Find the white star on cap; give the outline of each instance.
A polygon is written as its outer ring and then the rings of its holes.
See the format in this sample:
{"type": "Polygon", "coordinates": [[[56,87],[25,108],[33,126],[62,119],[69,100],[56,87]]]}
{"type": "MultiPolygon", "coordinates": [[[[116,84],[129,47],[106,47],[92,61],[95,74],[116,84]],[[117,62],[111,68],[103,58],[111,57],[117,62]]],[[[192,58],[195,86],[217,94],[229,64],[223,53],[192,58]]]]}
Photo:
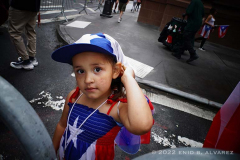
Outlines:
{"type": "Polygon", "coordinates": [[[91,35],[92,34],[87,34],[83,35],[80,39],[75,42],[75,44],[81,43],[92,44],[89,42],[93,39],[98,38],[104,38],[102,37],[101,37],[95,34],[91,35]]]}

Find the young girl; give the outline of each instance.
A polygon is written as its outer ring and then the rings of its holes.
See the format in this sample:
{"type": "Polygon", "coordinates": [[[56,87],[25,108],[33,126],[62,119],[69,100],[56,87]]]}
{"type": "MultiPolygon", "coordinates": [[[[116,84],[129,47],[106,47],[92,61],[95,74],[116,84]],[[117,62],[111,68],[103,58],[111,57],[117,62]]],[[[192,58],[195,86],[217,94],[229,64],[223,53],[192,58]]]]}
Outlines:
{"type": "Polygon", "coordinates": [[[106,34],[98,33],[96,34],[88,34],[84,35],[72,45],[65,46],[57,50],[52,54],[52,58],[56,61],[72,65],[75,75],[77,84],[77,88],[71,91],[67,97],[61,118],[56,128],[53,139],[53,144],[56,151],[59,150],[59,158],[69,160],[81,159],[85,160],[100,159],[109,160],[114,159],[114,140],[118,133],[121,127],[124,127],[130,132],[136,135],[141,135],[150,131],[153,123],[153,117],[147,101],[140,88],[134,78],[134,70],[129,66],[118,42],[106,34]],[[125,87],[126,95],[122,91],[125,87]]]}
{"type": "Polygon", "coordinates": [[[200,32],[201,37],[196,38],[195,40],[201,40],[201,42],[199,50],[204,51],[206,50],[203,47],[203,46],[208,38],[209,38],[210,32],[213,31],[215,19],[214,16],[217,12],[216,13],[216,9],[212,8],[211,7],[210,12],[207,18],[204,22],[204,26],[203,26],[201,31],[200,32]]]}

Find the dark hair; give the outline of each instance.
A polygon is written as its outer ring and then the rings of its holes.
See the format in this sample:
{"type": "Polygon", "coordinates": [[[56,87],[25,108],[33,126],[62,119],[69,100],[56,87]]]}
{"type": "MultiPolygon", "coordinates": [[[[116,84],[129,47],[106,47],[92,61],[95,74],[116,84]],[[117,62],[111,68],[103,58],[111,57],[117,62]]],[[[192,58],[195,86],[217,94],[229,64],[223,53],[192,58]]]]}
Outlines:
{"type": "Polygon", "coordinates": [[[213,15],[214,15],[216,11],[216,9],[215,8],[211,8],[209,12],[209,16],[210,14],[213,15]]]}
{"type": "MultiPolygon", "coordinates": [[[[111,86],[111,88],[114,92],[114,96],[110,98],[114,101],[118,99],[120,97],[124,97],[125,93],[124,95],[124,86],[122,82],[121,81],[121,77],[117,77],[116,79],[112,79],[111,86]]],[[[108,55],[106,55],[107,60],[113,65],[115,65],[117,62],[115,57],[108,55]]]]}

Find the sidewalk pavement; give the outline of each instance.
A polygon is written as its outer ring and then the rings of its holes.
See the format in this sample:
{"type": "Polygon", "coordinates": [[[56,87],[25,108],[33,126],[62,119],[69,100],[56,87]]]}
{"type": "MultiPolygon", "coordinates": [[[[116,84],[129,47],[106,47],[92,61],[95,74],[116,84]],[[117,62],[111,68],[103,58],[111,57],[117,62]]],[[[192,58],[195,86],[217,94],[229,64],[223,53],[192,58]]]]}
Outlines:
{"type": "Polygon", "coordinates": [[[208,101],[205,103],[212,103],[209,105],[221,107],[240,80],[240,51],[229,48],[219,45],[211,43],[207,41],[205,45],[206,52],[198,50],[199,43],[195,43],[196,51],[200,58],[188,64],[186,61],[189,57],[189,53],[186,51],[180,60],[172,56],[170,51],[161,43],[158,42],[160,32],[157,27],[137,22],[138,12],[132,13],[130,10],[133,5],[129,4],[125,12],[121,23],[117,22],[119,14],[113,14],[113,18],[101,17],[99,11],[95,13],[90,13],[81,15],[73,20],[59,25],[58,32],[64,41],[69,44],[73,43],[77,40],[84,34],[103,32],[112,36],[119,42],[123,50],[124,54],[134,60],[138,61],[137,64],[141,64],[138,69],[141,72],[147,72],[138,78],[137,81],[159,89],[166,88],[165,91],[174,92],[177,94],[186,98],[196,97],[202,101],[208,101]],[[77,23],[78,28],[69,26],[77,23]],[[90,22],[87,26],[86,22],[90,22]]]}

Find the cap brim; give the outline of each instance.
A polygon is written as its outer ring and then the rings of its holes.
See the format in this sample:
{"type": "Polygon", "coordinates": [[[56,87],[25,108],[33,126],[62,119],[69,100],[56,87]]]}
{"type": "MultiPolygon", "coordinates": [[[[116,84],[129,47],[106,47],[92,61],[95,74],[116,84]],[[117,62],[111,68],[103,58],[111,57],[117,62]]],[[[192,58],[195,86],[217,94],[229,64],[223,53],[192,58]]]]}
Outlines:
{"type": "Polygon", "coordinates": [[[64,46],[58,49],[52,53],[52,59],[58,62],[67,63],[71,65],[72,65],[72,58],[77,54],[84,52],[95,52],[102,53],[110,55],[114,56],[113,55],[113,54],[106,50],[98,46],[91,44],[69,44],[71,45],[64,46]]]}

